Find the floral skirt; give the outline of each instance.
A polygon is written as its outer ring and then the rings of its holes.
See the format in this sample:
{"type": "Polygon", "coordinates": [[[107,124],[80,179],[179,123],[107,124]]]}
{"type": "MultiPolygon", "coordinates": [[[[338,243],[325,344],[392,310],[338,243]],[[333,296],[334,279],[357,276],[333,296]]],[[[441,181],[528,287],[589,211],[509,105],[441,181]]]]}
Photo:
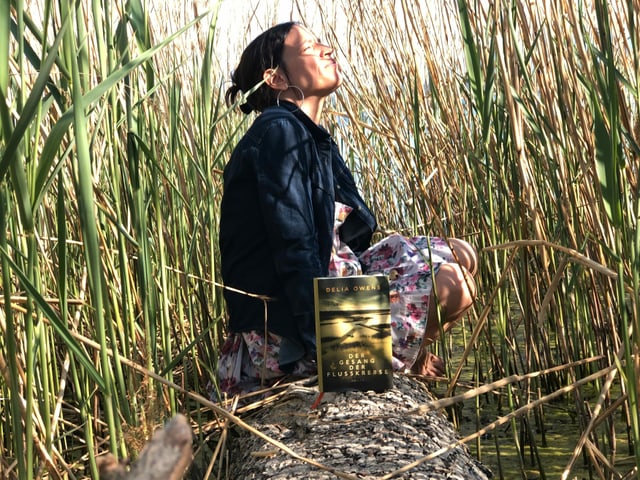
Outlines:
{"type": "MultiPolygon", "coordinates": [[[[230,396],[237,394],[244,394],[271,386],[277,380],[286,374],[280,370],[278,360],[279,356],[281,337],[275,334],[268,332],[265,339],[265,332],[252,331],[240,333],[231,333],[221,347],[218,368],[219,388],[221,392],[230,396]]],[[[317,372],[315,363],[309,361],[301,360],[296,365],[290,375],[303,377],[312,375],[317,372]]]]}
{"type": "MultiPolygon", "coordinates": [[[[362,273],[387,275],[390,280],[390,295],[393,365],[395,371],[403,371],[411,368],[417,356],[427,323],[432,286],[432,279],[441,264],[455,261],[452,253],[446,242],[442,238],[421,236],[408,238],[394,233],[373,245],[358,258],[339,239],[335,241],[330,268],[330,275],[339,276],[362,273]]],[[[223,344],[218,366],[219,384],[220,391],[230,395],[247,393],[268,385],[284,375],[278,365],[278,360],[281,337],[274,334],[260,331],[232,333],[223,344]]],[[[293,375],[307,376],[317,373],[315,364],[308,361],[301,361],[294,370],[293,375]]]]}
{"type": "Polygon", "coordinates": [[[442,264],[454,262],[454,257],[446,241],[438,237],[417,236],[408,238],[394,233],[367,249],[359,258],[364,274],[383,274],[389,276],[393,366],[396,371],[408,370],[416,360],[426,327],[428,317],[430,300],[433,287],[432,279],[442,264]]]}

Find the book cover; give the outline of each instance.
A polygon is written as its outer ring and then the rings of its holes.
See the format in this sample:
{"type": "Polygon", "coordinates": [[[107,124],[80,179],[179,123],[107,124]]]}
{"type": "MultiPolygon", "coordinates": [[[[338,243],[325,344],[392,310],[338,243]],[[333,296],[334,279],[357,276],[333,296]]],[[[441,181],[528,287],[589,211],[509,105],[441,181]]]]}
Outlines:
{"type": "Polygon", "coordinates": [[[391,388],[393,382],[389,292],[388,277],[380,275],[361,275],[342,277],[322,277],[314,279],[315,319],[316,325],[318,379],[320,392],[335,392],[355,390],[370,390],[381,391],[391,388]]]}

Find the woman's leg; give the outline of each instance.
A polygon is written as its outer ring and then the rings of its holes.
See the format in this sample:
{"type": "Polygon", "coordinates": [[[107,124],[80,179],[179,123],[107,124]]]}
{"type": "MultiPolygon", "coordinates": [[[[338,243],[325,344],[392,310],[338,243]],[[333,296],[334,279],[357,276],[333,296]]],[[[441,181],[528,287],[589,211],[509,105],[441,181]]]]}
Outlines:
{"type": "Polygon", "coordinates": [[[478,256],[474,247],[466,241],[455,238],[449,239],[449,243],[458,261],[460,266],[464,267],[472,276],[475,276],[478,266],[478,256]]]}
{"type": "MultiPolygon", "coordinates": [[[[460,258],[461,265],[450,263],[441,265],[434,279],[434,289],[431,295],[427,323],[419,353],[414,364],[411,368],[412,372],[426,376],[442,376],[444,372],[444,364],[442,360],[428,351],[427,347],[433,343],[439,336],[441,330],[445,332],[451,329],[462,316],[472,305],[476,295],[476,287],[471,271],[466,268],[462,258],[460,258]]],[[[469,261],[468,266],[477,268],[477,260],[475,256],[475,250],[466,251],[465,261],[469,261]],[[473,256],[468,252],[473,252],[473,256]]]]}

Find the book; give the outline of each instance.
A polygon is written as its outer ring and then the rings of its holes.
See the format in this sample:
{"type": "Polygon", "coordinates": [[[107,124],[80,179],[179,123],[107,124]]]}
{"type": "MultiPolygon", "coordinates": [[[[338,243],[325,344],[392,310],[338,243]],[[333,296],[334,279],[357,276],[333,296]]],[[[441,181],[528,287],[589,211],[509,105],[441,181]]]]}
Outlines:
{"type": "Polygon", "coordinates": [[[381,275],[358,275],[342,277],[319,277],[314,279],[315,322],[316,328],[318,379],[320,392],[338,392],[358,390],[383,391],[392,387],[393,381],[389,287],[388,277],[381,275]]]}

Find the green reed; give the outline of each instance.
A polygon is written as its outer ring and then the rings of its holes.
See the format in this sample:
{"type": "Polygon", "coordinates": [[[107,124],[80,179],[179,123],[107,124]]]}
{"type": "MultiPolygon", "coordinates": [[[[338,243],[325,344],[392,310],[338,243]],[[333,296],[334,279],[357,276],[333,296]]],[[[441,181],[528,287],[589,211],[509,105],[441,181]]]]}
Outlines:
{"type": "MultiPolygon", "coordinates": [[[[19,3],[11,6],[12,35],[3,30],[3,45],[14,48],[9,66],[21,75],[3,78],[2,100],[3,144],[0,168],[2,183],[3,358],[3,397],[11,399],[4,418],[3,459],[16,459],[18,464],[3,463],[0,468],[20,478],[32,478],[40,468],[53,468],[51,460],[77,474],[85,469],[96,477],[95,455],[106,447],[114,453],[129,456],[127,432],[136,428],[151,429],[165,400],[163,392],[145,379],[128,372],[119,359],[134,359],[154,370],[169,365],[175,354],[208,326],[194,323],[179,346],[172,342],[185,336],[169,313],[172,295],[157,295],[175,289],[168,282],[167,249],[164,244],[163,195],[167,184],[150,182],[162,178],[160,147],[154,152],[148,145],[164,144],[164,126],[154,119],[149,91],[157,88],[152,57],[203,18],[199,17],[152,47],[147,17],[141,3],[129,2],[126,14],[113,32],[103,17],[111,5],[94,2],[73,6],[63,2],[45,5],[45,24],[36,26],[19,3]],[[57,31],[54,43],[45,45],[46,31],[57,31]],[[87,447],[80,455],[64,453],[77,451],[83,440],[87,447]],[[152,426],[139,427],[140,418],[152,426]],[[153,251],[154,237],[161,251],[153,251]]],[[[178,410],[174,391],[165,391],[169,414],[178,410]]],[[[170,380],[173,370],[165,372],[170,380]]]]}
{"type": "MultiPolygon", "coordinates": [[[[638,292],[637,249],[638,209],[640,202],[637,198],[633,199],[630,189],[632,188],[625,171],[625,163],[636,159],[640,150],[629,124],[624,126],[623,117],[629,113],[621,111],[625,108],[624,93],[620,96],[619,89],[623,87],[629,88],[632,98],[637,98],[639,85],[629,78],[621,71],[626,65],[618,65],[614,49],[612,30],[610,24],[610,8],[606,2],[596,1],[595,8],[600,34],[593,48],[592,61],[597,83],[586,85],[591,95],[593,112],[596,154],[596,170],[605,212],[614,229],[614,243],[610,247],[614,255],[618,274],[617,299],[620,306],[621,336],[625,356],[618,359],[628,396],[628,408],[630,412],[630,425],[637,463],[640,464],[640,424],[638,398],[640,390],[638,363],[635,358],[640,352],[639,320],[637,314],[637,294],[627,295],[627,287],[632,292],[638,292]],[[630,311],[636,312],[635,320],[630,311]],[[625,266],[625,259],[630,264],[625,266]]],[[[637,13],[632,4],[628,2],[627,7],[629,33],[632,38],[636,39],[635,24],[637,13]]],[[[637,76],[637,67],[633,73],[637,76]]]]}

